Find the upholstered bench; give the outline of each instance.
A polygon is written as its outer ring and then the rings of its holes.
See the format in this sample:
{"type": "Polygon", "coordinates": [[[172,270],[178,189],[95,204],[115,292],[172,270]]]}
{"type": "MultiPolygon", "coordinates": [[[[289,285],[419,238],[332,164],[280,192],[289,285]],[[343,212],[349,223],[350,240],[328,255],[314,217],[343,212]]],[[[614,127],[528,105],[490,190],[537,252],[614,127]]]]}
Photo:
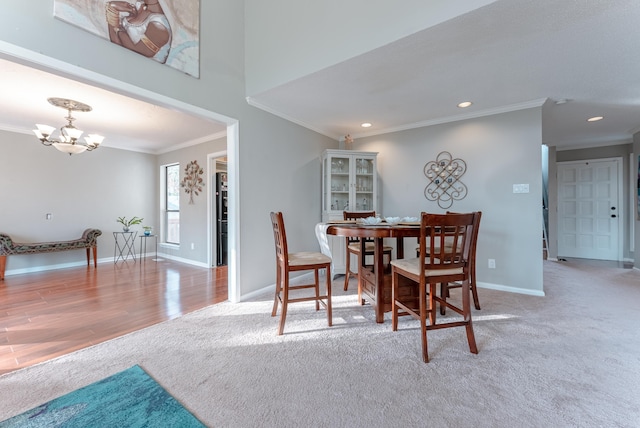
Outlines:
{"type": "Polygon", "coordinates": [[[0,280],[4,279],[7,255],[30,254],[80,249],[86,248],[87,264],[90,265],[90,250],[93,249],[94,267],[97,267],[97,237],[103,233],[97,229],[86,229],[81,238],[67,241],[46,242],[40,243],[20,243],[14,242],[9,235],[0,233],[0,280]]]}

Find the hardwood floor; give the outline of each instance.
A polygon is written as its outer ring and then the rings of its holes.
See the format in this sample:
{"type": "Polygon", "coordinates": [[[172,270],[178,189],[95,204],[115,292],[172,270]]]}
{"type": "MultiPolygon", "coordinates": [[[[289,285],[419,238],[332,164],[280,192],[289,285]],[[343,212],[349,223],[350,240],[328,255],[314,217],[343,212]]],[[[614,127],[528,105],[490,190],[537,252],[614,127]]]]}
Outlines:
{"type": "Polygon", "coordinates": [[[129,261],[116,264],[102,263],[95,269],[82,267],[11,276],[0,282],[0,375],[66,354],[223,301],[228,299],[226,266],[210,269],[197,267],[162,259],[156,262],[151,257],[135,262],[129,261]]]}

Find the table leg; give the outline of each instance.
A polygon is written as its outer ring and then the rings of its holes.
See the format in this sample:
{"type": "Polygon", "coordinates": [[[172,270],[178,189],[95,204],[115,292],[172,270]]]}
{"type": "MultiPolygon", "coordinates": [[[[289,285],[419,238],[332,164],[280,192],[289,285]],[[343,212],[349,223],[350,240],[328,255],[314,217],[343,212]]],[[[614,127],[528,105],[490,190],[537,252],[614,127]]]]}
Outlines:
{"type": "Polygon", "coordinates": [[[131,237],[131,241],[129,241],[128,250],[128,255],[130,254],[132,257],[135,264],[136,259],[135,250],[135,239],[137,234],[134,233],[131,237]]]}
{"type": "Polygon", "coordinates": [[[7,257],[6,255],[2,255],[1,257],[0,255],[0,280],[4,280],[5,271],[6,267],[6,261],[7,257]]]}
{"type": "Polygon", "coordinates": [[[403,237],[400,237],[396,238],[397,245],[396,246],[396,255],[397,259],[403,259],[404,257],[404,239],[403,237]]]}
{"type": "Polygon", "coordinates": [[[137,234],[133,232],[129,234],[127,233],[114,232],[115,245],[114,248],[114,264],[121,260],[126,261],[130,255],[135,263],[136,260],[135,249],[135,239],[137,234]],[[123,240],[122,244],[118,239],[118,236],[122,235],[123,240]]]}
{"type": "MultiPolygon", "coordinates": [[[[360,239],[360,255],[358,258],[359,263],[358,270],[358,301],[360,305],[364,305],[365,301],[362,295],[362,288],[364,279],[363,276],[363,269],[366,265],[366,257],[364,257],[366,245],[364,239],[360,239]]],[[[347,257],[350,257],[349,253],[347,251],[347,257]]]]}
{"type": "Polygon", "coordinates": [[[383,252],[383,238],[375,238],[374,261],[374,273],[376,284],[375,283],[376,291],[376,303],[375,307],[376,321],[378,323],[384,323],[384,275],[383,252]]]}

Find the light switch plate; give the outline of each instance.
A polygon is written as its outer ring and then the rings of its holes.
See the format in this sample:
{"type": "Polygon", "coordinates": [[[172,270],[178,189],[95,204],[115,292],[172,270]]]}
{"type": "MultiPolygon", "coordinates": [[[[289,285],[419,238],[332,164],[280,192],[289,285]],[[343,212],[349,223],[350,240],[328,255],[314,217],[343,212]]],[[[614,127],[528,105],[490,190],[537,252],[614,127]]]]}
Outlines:
{"type": "Polygon", "coordinates": [[[529,193],[529,184],[514,184],[513,187],[513,193],[529,193]]]}

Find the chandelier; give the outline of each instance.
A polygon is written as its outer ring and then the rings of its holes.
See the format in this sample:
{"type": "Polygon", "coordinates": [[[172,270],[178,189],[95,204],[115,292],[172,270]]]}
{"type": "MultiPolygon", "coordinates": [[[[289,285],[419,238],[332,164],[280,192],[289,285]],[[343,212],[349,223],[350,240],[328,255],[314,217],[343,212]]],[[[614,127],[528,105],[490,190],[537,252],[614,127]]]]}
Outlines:
{"type": "Polygon", "coordinates": [[[75,127],[72,122],[76,119],[72,115],[72,111],[88,112],[93,109],[88,105],[74,100],[60,98],[48,98],[47,101],[54,106],[66,109],[69,113],[65,118],[68,123],[60,128],[58,139],[52,138],[52,134],[57,128],[41,124],[36,125],[38,129],[32,130],[44,146],[52,146],[61,152],[68,153],[69,155],[81,153],[85,151],[91,151],[98,148],[104,137],[96,134],[90,134],[84,138],[85,142],[79,141],[83,131],[75,127]]]}

